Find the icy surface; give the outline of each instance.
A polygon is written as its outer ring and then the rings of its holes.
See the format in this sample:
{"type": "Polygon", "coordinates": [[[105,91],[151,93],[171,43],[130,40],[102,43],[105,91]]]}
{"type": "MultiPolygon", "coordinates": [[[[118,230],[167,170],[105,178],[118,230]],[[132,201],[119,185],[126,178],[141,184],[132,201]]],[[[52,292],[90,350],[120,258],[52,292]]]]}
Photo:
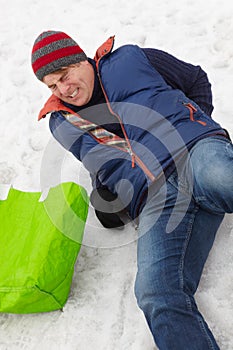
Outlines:
{"type": "MultiPolygon", "coordinates": [[[[0,97],[1,114],[0,123],[0,183],[11,184],[16,188],[31,191],[40,190],[42,160],[48,147],[54,147],[54,155],[47,170],[49,175],[48,186],[53,185],[56,177],[53,171],[62,161],[61,181],[76,181],[90,190],[90,182],[84,169],[74,158],[53,145],[46,120],[37,123],[37,114],[49,95],[49,91],[34,77],[30,64],[30,54],[33,41],[40,32],[50,29],[65,31],[76,39],[90,57],[94,56],[96,48],[110,35],[116,34],[116,47],[131,42],[143,47],[155,47],[169,52],[184,60],[203,67],[207,72],[213,88],[215,109],[213,117],[233,134],[232,102],[233,84],[233,20],[233,2],[213,0],[205,2],[201,0],[191,1],[179,0],[174,2],[166,0],[145,1],[101,0],[95,2],[88,0],[58,0],[54,1],[36,0],[19,0],[12,2],[0,1],[1,6],[0,19],[0,63],[1,71],[0,86],[1,90],[0,97]]],[[[92,208],[90,208],[83,246],[77,261],[70,297],[63,311],[30,315],[14,315],[0,314],[0,350],[48,350],[149,350],[156,349],[142,314],[137,306],[133,291],[136,268],[136,244],[132,226],[127,227],[125,231],[111,231],[102,228],[96,220],[92,208]]],[[[233,224],[232,215],[227,215],[219,231],[214,246],[207,262],[197,295],[197,300],[199,307],[213,331],[222,350],[233,350],[233,224]]]]}

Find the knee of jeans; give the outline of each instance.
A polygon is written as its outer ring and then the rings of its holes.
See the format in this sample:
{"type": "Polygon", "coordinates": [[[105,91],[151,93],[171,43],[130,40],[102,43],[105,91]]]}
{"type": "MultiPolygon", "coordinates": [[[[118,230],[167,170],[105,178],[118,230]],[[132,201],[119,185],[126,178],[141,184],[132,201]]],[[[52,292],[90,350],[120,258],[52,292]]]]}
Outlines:
{"type": "Polygon", "coordinates": [[[179,285],[177,281],[172,281],[172,279],[168,280],[162,273],[156,277],[156,274],[148,274],[144,271],[145,272],[138,272],[135,283],[135,288],[134,290],[138,305],[143,311],[152,303],[154,309],[159,308],[164,304],[165,305],[167,301],[166,296],[174,294],[179,293],[179,285]]]}
{"type": "Polygon", "coordinates": [[[212,164],[208,167],[203,165],[195,170],[195,181],[197,185],[194,188],[194,195],[197,201],[206,200],[213,204],[213,207],[217,209],[220,208],[225,212],[232,213],[233,209],[233,187],[232,183],[233,175],[232,167],[226,167],[216,163],[217,164],[212,164]]]}
{"type": "Polygon", "coordinates": [[[190,311],[194,308],[195,304],[192,297],[191,297],[180,288],[176,288],[175,286],[168,286],[167,288],[162,284],[154,284],[152,280],[152,284],[145,283],[145,279],[140,280],[140,276],[138,276],[136,280],[135,287],[135,294],[139,308],[141,309],[148,320],[154,319],[154,326],[156,326],[155,320],[156,320],[163,315],[162,317],[172,313],[174,309],[175,310],[185,310],[190,311]]]}

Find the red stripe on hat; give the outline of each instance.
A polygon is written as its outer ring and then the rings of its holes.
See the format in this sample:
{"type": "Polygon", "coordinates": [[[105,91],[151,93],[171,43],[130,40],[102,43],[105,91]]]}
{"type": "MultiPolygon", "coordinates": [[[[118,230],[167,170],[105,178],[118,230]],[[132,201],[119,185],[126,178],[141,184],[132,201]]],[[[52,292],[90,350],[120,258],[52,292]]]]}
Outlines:
{"type": "Polygon", "coordinates": [[[40,41],[35,44],[33,48],[32,53],[33,53],[39,49],[53,42],[58,41],[64,39],[72,39],[65,33],[61,32],[59,33],[53,34],[48,36],[44,38],[40,41]]]}
{"type": "Polygon", "coordinates": [[[73,55],[83,53],[83,50],[78,46],[71,46],[69,47],[61,48],[61,49],[54,51],[37,59],[32,65],[34,71],[36,74],[36,71],[52,62],[64,57],[73,55]]]}

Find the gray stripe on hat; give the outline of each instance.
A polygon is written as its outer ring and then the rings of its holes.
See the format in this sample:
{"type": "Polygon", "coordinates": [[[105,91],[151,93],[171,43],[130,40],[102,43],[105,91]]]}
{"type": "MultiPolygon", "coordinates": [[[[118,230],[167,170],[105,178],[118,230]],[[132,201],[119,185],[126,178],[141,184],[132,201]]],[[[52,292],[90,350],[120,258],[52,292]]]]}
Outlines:
{"type": "Polygon", "coordinates": [[[63,32],[57,31],[46,31],[48,32],[44,32],[40,34],[36,40],[35,39],[34,45],[39,42],[45,38],[46,38],[52,35],[61,33],[63,32]]]}
{"type": "Polygon", "coordinates": [[[32,64],[38,59],[50,53],[63,48],[68,47],[75,47],[73,46],[79,47],[77,43],[74,40],[67,38],[65,39],[64,39],[47,44],[49,45],[44,46],[36,51],[32,54],[32,64]]]}
{"type": "Polygon", "coordinates": [[[82,53],[68,56],[65,56],[46,65],[42,67],[35,73],[38,79],[42,81],[44,76],[53,73],[57,71],[63,67],[66,67],[72,64],[79,63],[79,62],[87,60],[87,57],[85,53],[83,51],[82,53]]]}

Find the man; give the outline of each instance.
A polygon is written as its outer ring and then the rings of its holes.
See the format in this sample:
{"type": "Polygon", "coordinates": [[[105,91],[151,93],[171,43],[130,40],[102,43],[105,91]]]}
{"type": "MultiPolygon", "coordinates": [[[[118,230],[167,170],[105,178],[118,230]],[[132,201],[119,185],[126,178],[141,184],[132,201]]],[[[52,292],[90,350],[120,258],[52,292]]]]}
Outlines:
{"type": "Polygon", "coordinates": [[[220,349],[197,307],[194,298],[205,262],[225,213],[233,213],[233,148],[227,132],[210,117],[213,109],[211,87],[206,74],[200,67],[183,62],[164,52],[154,49],[142,49],[135,45],[126,45],[113,51],[114,37],[109,38],[97,51],[94,60],[90,59],[73,39],[63,32],[48,31],[39,35],[35,41],[32,52],[32,65],[35,75],[52,90],[52,95],[39,114],[39,120],[50,113],[50,128],[53,136],[83,164],[91,175],[93,187],[91,201],[102,224],[107,227],[123,226],[125,213],[139,224],[138,253],[138,269],[135,286],[137,301],[145,316],[158,348],[162,350],[166,349],[193,350],[220,349]]]}

